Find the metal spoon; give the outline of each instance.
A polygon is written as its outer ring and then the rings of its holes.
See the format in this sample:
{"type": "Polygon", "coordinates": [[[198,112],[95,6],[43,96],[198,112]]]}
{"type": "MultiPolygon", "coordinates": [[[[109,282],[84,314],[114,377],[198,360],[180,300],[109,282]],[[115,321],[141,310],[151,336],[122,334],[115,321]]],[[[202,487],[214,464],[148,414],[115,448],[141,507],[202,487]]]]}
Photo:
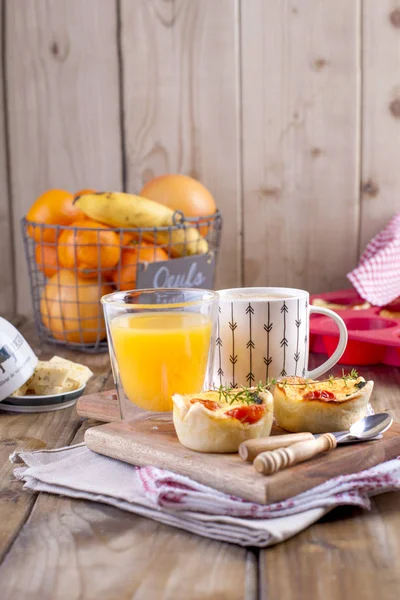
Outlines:
{"type": "Polygon", "coordinates": [[[378,413],[376,414],[370,415],[359,420],[351,426],[348,431],[340,432],[335,432],[332,434],[336,437],[337,443],[346,443],[352,441],[363,441],[371,439],[381,434],[390,428],[393,422],[393,418],[387,413],[378,413]]]}
{"type": "Polygon", "coordinates": [[[292,466],[309,459],[322,452],[327,452],[333,450],[338,444],[356,441],[370,441],[375,439],[392,425],[393,419],[388,413],[378,413],[361,419],[352,425],[348,431],[329,433],[314,435],[314,439],[295,443],[288,447],[279,448],[274,450],[262,452],[255,457],[253,464],[257,472],[267,475],[270,475],[288,467],[292,466]]]}

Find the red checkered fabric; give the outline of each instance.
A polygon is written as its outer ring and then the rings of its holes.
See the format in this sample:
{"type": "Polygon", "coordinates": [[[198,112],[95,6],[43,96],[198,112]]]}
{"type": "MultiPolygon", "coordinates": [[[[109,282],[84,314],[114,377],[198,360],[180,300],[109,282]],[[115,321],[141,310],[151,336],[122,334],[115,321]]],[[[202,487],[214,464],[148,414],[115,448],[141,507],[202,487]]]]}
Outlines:
{"type": "Polygon", "coordinates": [[[362,298],[376,306],[383,306],[390,303],[400,296],[400,212],[389,223],[386,227],[369,242],[362,255],[359,264],[354,270],[346,275],[362,298]]]}

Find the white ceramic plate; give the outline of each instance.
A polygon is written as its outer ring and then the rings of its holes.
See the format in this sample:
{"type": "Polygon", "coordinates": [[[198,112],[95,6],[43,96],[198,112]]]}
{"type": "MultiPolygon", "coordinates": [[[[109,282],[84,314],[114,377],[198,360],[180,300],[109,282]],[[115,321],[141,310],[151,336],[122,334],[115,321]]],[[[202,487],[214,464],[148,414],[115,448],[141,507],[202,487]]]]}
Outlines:
{"type": "Polygon", "coordinates": [[[40,413],[59,410],[67,408],[74,405],[77,399],[76,398],[65,402],[56,404],[36,406],[22,406],[9,404],[5,404],[4,401],[0,403],[0,411],[3,411],[17,413],[40,413]]]}
{"type": "Polygon", "coordinates": [[[27,411],[17,411],[20,412],[40,412],[34,409],[42,407],[47,407],[47,410],[57,410],[53,407],[58,407],[63,408],[71,405],[70,403],[75,401],[78,397],[82,395],[85,389],[86,385],[82,385],[80,388],[68,392],[64,392],[60,394],[44,395],[10,396],[1,402],[0,403],[0,409],[7,410],[11,410],[11,407],[27,408],[27,411]]]}

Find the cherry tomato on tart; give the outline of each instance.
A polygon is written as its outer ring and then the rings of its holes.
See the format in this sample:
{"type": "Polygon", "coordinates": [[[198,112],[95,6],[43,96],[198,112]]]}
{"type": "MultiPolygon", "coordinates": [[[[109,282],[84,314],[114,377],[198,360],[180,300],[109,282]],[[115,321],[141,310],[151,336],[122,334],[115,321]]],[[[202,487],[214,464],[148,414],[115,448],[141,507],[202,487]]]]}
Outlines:
{"type": "Polygon", "coordinates": [[[191,395],[184,395],[174,394],[173,399],[173,421],[179,441],[188,448],[202,452],[224,453],[237,452],[240,444],[245,440],[269,436],[271,431],[273,416],[273,399],[271,393],[259,385],[257,388],[224,388],[191,395]]]}
{"type": "Polygon", "coordinates": [[[354,423],[367,414],[368,406],[374,383],[361,377],[353,370],[351,374],[340,377],[331,377],[322,381],[309,380],[298,377],[288,377],[277,382],[274,391],[274,413],[277,424],[283,429],[292,432],[303,432],[320,433],[347,430],[354,423]]]}

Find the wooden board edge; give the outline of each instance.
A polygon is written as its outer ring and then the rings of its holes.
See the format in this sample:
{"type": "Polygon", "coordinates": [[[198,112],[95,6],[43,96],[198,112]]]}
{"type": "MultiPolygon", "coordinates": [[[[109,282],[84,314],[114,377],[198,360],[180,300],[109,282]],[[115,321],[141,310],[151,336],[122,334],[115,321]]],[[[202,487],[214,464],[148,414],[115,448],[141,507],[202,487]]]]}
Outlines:
{"type": "MultiPolygon", "coordinates": [[[[152,466],[159,467],[159,453],[157,449],[151,454],[144,455],[141,445],[137,446],[138,452],[135,456],[135,460],[127,458],[122,459],[118,448],[114,449],[113,436],[117,433],[125,437],[130,432],[127,424],[114,422],[89,428],[85,433],[84,441],[89,449],[97,453],[138,466],[152,466]],[[116,427],[119,432],[109,428],[107,424],[116,427]]],[[[299,484],[295,477],[290,478],[290,470],[294,476],[296,466],[275,475],[275,488],[269,488],[267,479],[265,485],[253,486],[251,493],[241,492],[240,497],[251,502],[267,505],[282,501],[300,494],[313,488],[299,484]],[[278,487],[280,478],[282,482],[282,488],[278,487]],[[297,490],[293,489],[296,481],[297,490]],[[282,493],[285,488],[286,492],[282,493]]],[[[385,455],[390,454],[384,461],[375,460],[376,454],[372,453],[366,456],[368,463],[360,470],[366,470],[400,455],[400,427],[399,423],[394,423],[396,434],[385,440],[385,447],[381,450],[385,455]],[[397,450],[388,452],[388,447],[392,448],[394,445],[397,450]]],[[[229,485],[229,481],[221,479],[223,485],[214,487],[227,494],[239,495],[237,489],[229,485]]],[[[179,474],[193,479],[193,473],[186,461],[182,461],[179,474]]],[[[321,485],[330,479],[340,475],[348,475],[359,472],[360,469],[353,470],[350,468],[341,473],[327,477],[314,486],[321,485]]],[[[212,487],[205,477],[206,473],[199,471],[196,476],[195,480],[204,485],[212,487]]],[[[354,449],[359,455],[365,447],[365,444],[358,444],[354,449]]],[[[134,454],[134,440],[130,440],[134,454]]],[[[173,467],[162,467],[168,470],[174,471],[173,467]]],[[[312,461],[310,461],[309,470],[313,468],[312,461]]],[[[307,477],[301,479],[306,483],[307,477]]],[[[260,479],[265,477],[260,474],[260,479]]],[[[353,461],[356,466],[357,461],[353,461]]]]}
{"type": "MultiPolygon", "coordinates": [[[[384,442],[384,446],[381,451],[385,454],[384,460],[376,460],[377,454],[371,452],[365,455],[365,463],[362,468],[352,468],[351,463],[349,468],[345,468],[339,473],[327,477],[318,482],[314,487],[322,485],[331,479],[341,476],[345,476],[355,474],[370,469],[400,456],[400,426],[397,424],[399,430],[397,434],[387,439],[374,442],[366,442],[358,444],[354,444],[357,453],[361,454],[366,445],[370,444],[372,449],[373,445],[384,442]]],[[[274,488],[270,488],[266,487],[266,503],[267,505],[282,501],[308,491],[313,488],[305,485],[303,486],[297,482],[296,494],[291,493],[287,494],[279,493],[279,486],[280,478],[288,490],[293,488],[296,480],[295,473],[296,466],[295,466],[274,475],[275,479],[275,484],[274,488]],[[289,480],[289,486],[287,482],[289,474],[294,475],[289,480]]],[[[319,457],[309,460],[308,470],[312,470],[314,461],[319,457]]],[[[307,477],[303,477],[303,481],[307,482],[307,477]]],[[[356,459],[352,464],[358,465],[356,459]]]]}
{"type": "MultiPolygon", "coordinates": [[[[99,425],[88,429],[85,433],[84,440],[87,447],[91,450],[99,454],[123,461],[129,464],[142,467],[151,466],[160,468],[158,459],[159,453],[157,450],[151,455],[146,454],[146,458],[144,458],[140,445],[138,445],[138,453],[135,457],[135,460],[128,458],[122,459],[119,452],[119,448],[115,449],[113,442],[113,431],[108,431],[105,425],[99,425]]],[[[194,480],[193,471],[189,469],[186,461],[182,461],[179,474],[193,480],[205,486],[212,487],[206,477],[208,473],[199,471],[194,480]]],[[[251,493],[242,492],[240,497],[250,502],[255,502],[261,504],[266,504],[266,495],[264,486],[257,487],[253,486],[251,493]]],[[[238,495],[237,488],[228,485],[224,479],[224,485],[214,488],[226,494],[238,495]]],[[[172,467],[160,467],[175,472],[172,467]]],[[[135,442],[131,441],[133,448],[135,442]]],[[[188,449],[188,453],[193,452],[188,449]]],[[[260,479],[264,476],[260,475],[260,479]]]]}
{"type": "Polygon", "coordinates": [[[92,419],[106,423],[118,421],[121,421],[120,417],[117,397],[117,393],[115,389],[112,389],[101,392],[97,392],[90,394],[86,394],[77,399],[76,409],[79,416],[83,418],[92,419]],[[99,396],[102,398],[102,403],[97,401],[99,396]],[[109,402],[109,406],[107,406],[107,399],[109,402]]]}

